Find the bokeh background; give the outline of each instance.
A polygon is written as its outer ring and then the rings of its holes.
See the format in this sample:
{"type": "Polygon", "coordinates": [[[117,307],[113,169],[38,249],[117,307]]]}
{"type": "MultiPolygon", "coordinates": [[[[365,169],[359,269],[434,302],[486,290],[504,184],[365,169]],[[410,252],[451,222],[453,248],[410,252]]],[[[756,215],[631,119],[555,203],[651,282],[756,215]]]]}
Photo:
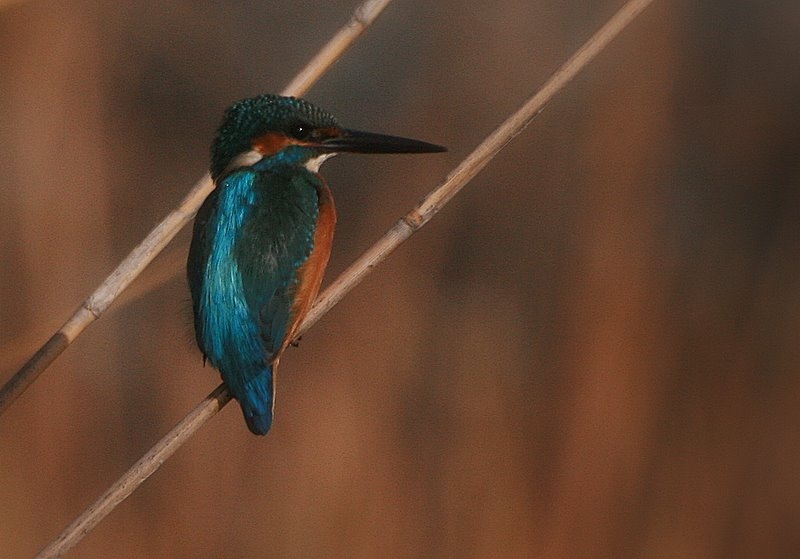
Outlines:
{"type": "MultiPolygon", "coordinates": [[[[72,551],[70,556],[95,558],[186,557],[548,557],[798,557],[800,548],[800,3],[786,2],[657,0],[437,217],[322,320],[281,362],[275,428],[266,439],[249,435],[236,404],[227,407],[72,551]]],[[[349,16],[355,0],[243,2],[39,1],[0,2],[0,382],[8,379],[182,196],[207,167],[209,143],[226,105],[244,96],[279,91],[349,16]]],[[[328,281],[337,275],[513,111],[623,3],[538,0],[398,0],[307,96],[350,126],[445,143],[451,151],[433,156],[339,157],[323,168],[336,197],[340,220],[328,281]]],[[[184,269],[189,233],[186,229],[100,321],[89,328],[0,419],[0,557],[29,557],[51,540],[219,382],[194,346],[184,269]]]]}

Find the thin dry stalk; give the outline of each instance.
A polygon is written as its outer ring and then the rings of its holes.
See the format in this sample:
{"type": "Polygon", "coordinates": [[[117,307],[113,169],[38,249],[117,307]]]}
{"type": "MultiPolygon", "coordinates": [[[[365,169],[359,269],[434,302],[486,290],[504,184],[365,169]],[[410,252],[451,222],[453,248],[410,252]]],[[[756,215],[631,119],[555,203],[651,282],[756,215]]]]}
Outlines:
{"type": "MultiPolygon", "coordinates": [[[[319,298],[300,328],[301,333],[309,328],[342,298],[396,248],[440,211],[500,150],[526,127],[553,97],[641,12],[654,0],[630,0],[563,65],[538,92],[491,134],[447,176],[446,180],[429,193],[420,204],[397,222],[390,230],[347,269],[319,298]]],[[[231,400],[224,384],[219,386],[94,503],[87,509],[51,543],[37,555],[37,559],[47,559],[60,556],[73,546],[146,479],[194,433],[231,400]]]]}
{"type": "MultiPolygon", "coordinates": [[[[192,188],[177,207],[160,223],[145,238],[117,267],[67,321],[23,366],[0,390],[0,415],[26,390],[47,367],[82,333],[84,329],[100,317],[111,304],[152,261],[192,218],[213,187],[210,176],[206,173],[192,188]]],[[[307,65],[283,91],[283,95],[302,96],[318,80],[377,18],[392,0],[366,0],[354,12],[350,19],[307,65]]]]}
{"type": "Polygon", "coordinates": [[[220,385],[139,460],[114,484],[52,542],[35,557],[40,558],[53,558],[60,557],[69,550],[151,475],[204,424],[231,399],[224,385],[220,385]]]}
{"type": "Polygon", "coordinates": [[[366,0],[356,9],[348,23],[340,29],[337,33],[318,53],[284,90],[283,95],[303,96],[310,88],[374,21],[392,0],[366,0]]]}
{"type": "Polygon", "coordinates": [[[428,194],[420,204],[403,217],[349,267],[320,295],[299,329],[299,334],[303,333],[336,304],[376,266],[417,230],[427,223],[448,202],[509,142],[525,129],[546,104],[643,10],[650,4],[653,0],[630,0],[566,62],[555,72],[542,88],[490,135],[449,174],[443,183],[428,194]]]}

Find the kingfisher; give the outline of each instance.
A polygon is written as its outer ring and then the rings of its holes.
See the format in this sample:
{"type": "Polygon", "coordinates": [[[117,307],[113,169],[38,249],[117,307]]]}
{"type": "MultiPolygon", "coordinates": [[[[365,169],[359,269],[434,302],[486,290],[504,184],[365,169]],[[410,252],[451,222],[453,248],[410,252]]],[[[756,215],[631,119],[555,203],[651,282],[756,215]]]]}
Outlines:
{"type": "Polygon", "coordinates": [[[196,340],[205,360],[218,369],[231,394],[239,403],[250,432],[264,436],[272,426],[276,371],[283,351],[292,343],[319,290],[330,255],[336,221],[336,212],[331,191],[318,169],[325,160],[339,153],[420,153],[445,151],[444,147],[421,141],[343,128],[331,114],[300,98],[264,95],[238,101],[227,109],[212,145],[210,172],[215,188],[201,206],[195,220],[186,270],[192,299],[196,340]]]}

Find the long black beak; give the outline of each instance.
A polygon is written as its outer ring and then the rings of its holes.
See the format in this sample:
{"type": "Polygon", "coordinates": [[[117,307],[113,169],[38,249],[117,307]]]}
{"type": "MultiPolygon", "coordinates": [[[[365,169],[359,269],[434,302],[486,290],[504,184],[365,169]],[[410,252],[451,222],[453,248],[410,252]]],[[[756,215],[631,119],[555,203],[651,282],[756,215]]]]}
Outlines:
{"type": "Polygon", "coordinates": [[[367,132],[347,129],[341,131],[340,135],[323,140],[319,147],[326,151],[335,152],[366,153],[426,153],[447,151],[445,147],[417,140],[367,132]]]}

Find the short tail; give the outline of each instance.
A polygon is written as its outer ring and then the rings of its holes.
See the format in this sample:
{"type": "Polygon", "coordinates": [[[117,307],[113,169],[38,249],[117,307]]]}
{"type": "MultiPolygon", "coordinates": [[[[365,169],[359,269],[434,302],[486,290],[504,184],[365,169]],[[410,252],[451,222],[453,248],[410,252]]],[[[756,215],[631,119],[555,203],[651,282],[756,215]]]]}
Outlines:
{"type": "Polygon", "coordinates": [[[266,435],[270,429],[272,424],[273,414],[272,409],[270,409],[264,414],[260,414],[248,415],[248,412],[243,409],[246,422],[250,431],[256,435],[266,435]]]}
{"type": "Polygon", "coordinates": [[[239,401],[246,422],[250,431],[256,435],[266,435],[271,428],[273,417],[274,395],[274,373],[272,365],[260,370],[257,375],[244,382],[240,390],[232,390],[232,394],[239,401]]]}

